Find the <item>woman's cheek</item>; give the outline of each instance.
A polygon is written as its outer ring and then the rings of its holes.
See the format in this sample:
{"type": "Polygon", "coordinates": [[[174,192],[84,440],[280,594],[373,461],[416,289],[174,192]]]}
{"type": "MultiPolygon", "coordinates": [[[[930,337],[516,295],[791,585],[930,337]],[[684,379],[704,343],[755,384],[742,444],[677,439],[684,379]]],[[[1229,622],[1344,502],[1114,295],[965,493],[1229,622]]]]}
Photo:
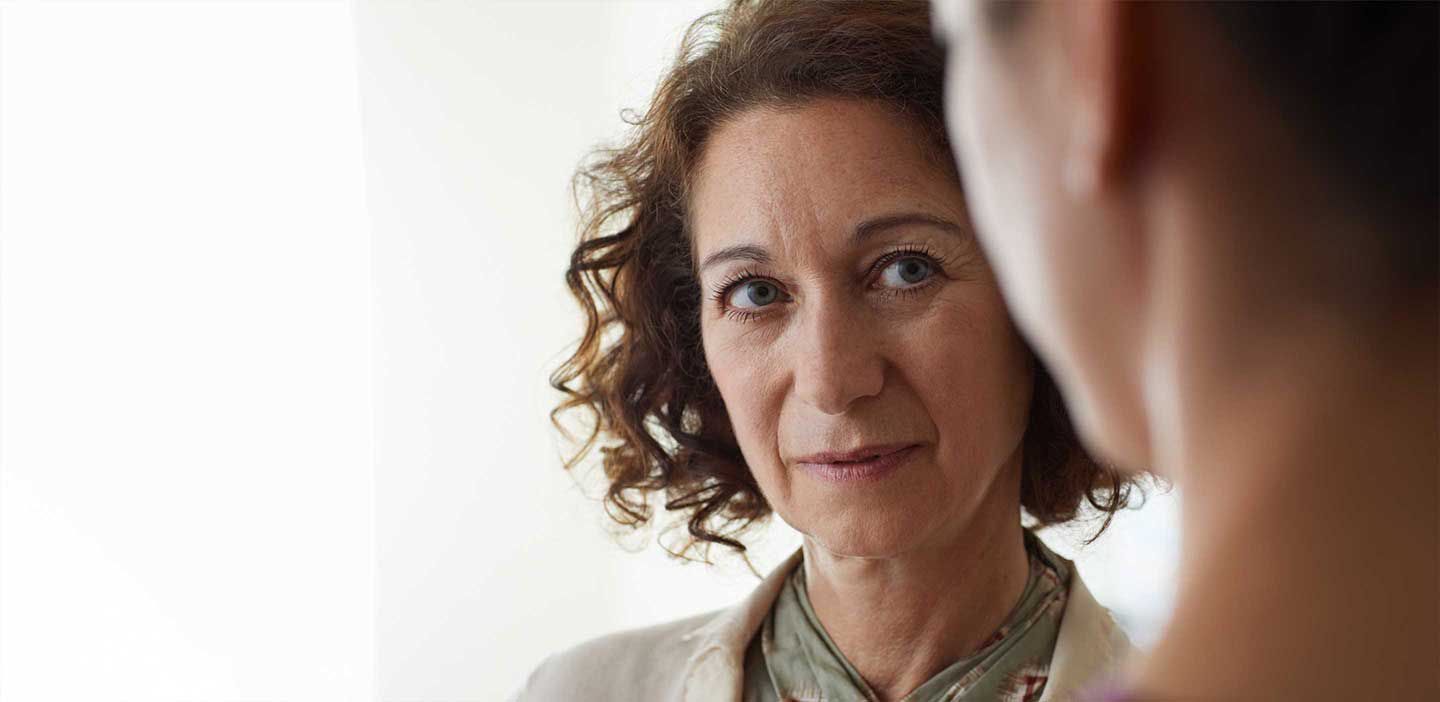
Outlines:
{"type": "Polygon", "coordinates": [[[997,440],[1007,442],[1010,434],[1023,430],[1028,414],[1031,379],[1028,353],[1009,318],[997,289],[991,284],[985,288],[970,288],[964,292],[980,293],[938,301],[937,312],[929,321],[928,336],[937,341],[926,346],[924,357],[917,365],[925,370],[918,379],[935,410],[937,423],[969,427],[997,440]]]}
{"type": "Polygon", "coordinates": [[[774,349],[752,344],[734,330],[713,329],[705,338],[707,363],[725,406],[738,442],[748,461],[761,466],[774,461],[767,456],[774,453],[779,419],[779,406],[776,395],[780,357],[774,349]]]}

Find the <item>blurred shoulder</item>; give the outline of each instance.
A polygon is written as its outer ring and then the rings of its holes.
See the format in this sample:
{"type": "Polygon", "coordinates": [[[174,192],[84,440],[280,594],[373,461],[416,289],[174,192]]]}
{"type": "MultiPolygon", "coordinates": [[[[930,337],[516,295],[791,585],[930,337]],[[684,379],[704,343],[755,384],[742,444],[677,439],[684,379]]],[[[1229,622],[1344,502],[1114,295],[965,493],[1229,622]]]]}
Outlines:
{"type": "Polygon", "coordinates": [[[509,702],[554,702],[574,700],[620,700],[633,701],[678,699],[685,666],[698,642],[688,635],[720,615],[723,610],[709,612],[655,625],[616,632],[586,641],[548,656],[530,674],[522,686],[508,698],[509,702]]]}

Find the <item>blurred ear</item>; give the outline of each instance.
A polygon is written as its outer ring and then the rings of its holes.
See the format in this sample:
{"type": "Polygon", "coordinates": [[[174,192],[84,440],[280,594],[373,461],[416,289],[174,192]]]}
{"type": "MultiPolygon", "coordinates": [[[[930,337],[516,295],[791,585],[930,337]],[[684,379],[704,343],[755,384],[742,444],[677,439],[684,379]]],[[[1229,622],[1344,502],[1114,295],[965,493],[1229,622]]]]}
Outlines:
{"type": "Polygon", "coordinates": [[[1146,131],[1145,72],[1147,61],[1143,32],[1146,9],[1143,4],[1108,0],[1076,0],[1059,3],[1059,34],[1068,61],[1072,109],[1068,113],[1069,131],[1062,164],[1065,187],[1075,199],[1093,199],[1133,174],[1146,131]]]}

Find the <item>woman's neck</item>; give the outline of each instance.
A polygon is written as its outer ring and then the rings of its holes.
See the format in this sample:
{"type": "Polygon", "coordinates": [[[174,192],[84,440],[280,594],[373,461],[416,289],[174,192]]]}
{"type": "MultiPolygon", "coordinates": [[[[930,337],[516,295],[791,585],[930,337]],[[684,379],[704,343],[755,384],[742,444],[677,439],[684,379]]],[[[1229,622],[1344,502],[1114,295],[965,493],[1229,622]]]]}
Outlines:
{"type": "Polygon", "coordinates": [[[1169,439],[1170,452],[1155,458],[1183,484],[1184,559],[1173,620],[1158,646],[1136,669],[1138,689],[1168,699],[1436,699],[1440,694],[1438,593],[1437,474],[1440,470],[1436,321],[1432,304],[1423,311],[1368,334],[1334,325],[1302,323],[1271,333],[1196,335],[1223,341],[1214,345],[1185,344],[1169,380],[1178,393],[1172,424],[1158,434],[1169,439]]]}
{"type": "Polygon", "coordinates": [[[913,549],[895,557],[867,558],[837,556],[807,537],[804,546],[808,598],[827,633],[882,701],[901,698],[957,660],[979,649],[1001,624],[1022,595],[1030,566],[1013,496],[1007,513],[1002,500],[995,501],[943,544],[913,549]]]}

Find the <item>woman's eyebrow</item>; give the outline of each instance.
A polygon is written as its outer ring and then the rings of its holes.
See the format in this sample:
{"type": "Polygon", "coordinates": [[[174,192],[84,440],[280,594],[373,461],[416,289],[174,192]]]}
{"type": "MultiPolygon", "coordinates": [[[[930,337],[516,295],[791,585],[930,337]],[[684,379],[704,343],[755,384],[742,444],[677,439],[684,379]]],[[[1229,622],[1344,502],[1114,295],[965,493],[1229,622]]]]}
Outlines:
{"type": "MultiPolygon", "coordinates": [[[[903,226],[918,225],[930,226],[959,237],[969,237],[969,231],[952,221],[937,216],[921,213],[897,213],[870,218],[858,224],[851,237],[852,245],[858,245],[870,238],[885,231],[903,226]]],[[[734,260],[743,260],[761,264],[769,264],[772,260],[768,250],[761,246],[753,244],[739,244],[720,249],[706,256],[696,272],[703,271],[717,264],[734,260]]]]}
{"type": "Polygon", "coordinates": [[[865,220],[856,227],[852,239],[852,245],[858,245],[878,234],[894,228],[912,225],[923,225],[933,227],[962,238],[967,238],[971,235],[967,229],[952,221],[932,215],[916,212],[914,213],[899,213],[883,215],[865,220]]]}
{"type": "Polygon", "coordinates": [[[770,263],[771,257],[768,251],[763,247],[752,244],[742,244],[723,248],[705,257],[698,270],[702,271],[714,265],[731,260],[746,260],[762,264],[770,263]]]}

